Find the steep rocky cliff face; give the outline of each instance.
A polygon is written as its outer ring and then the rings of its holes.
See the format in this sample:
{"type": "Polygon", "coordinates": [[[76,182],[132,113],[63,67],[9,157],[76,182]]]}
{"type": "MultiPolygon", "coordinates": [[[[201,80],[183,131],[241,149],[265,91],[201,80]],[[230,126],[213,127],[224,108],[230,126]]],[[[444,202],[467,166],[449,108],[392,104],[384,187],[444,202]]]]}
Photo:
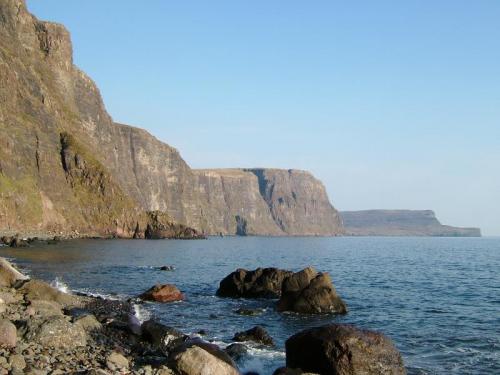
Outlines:
{"type": "Polygon", "coordinates": [[[190,169],[175,149],[159,141],[144,130],[114,123],[106,111],[100,93],[94,82],[73,64],[70,35],[62,25],[40,21],[29,13],[23,0],[1,0],[0,8],[0,230],[43,230],[129,236],[143,236],[149,224],[150,233],[167,232],[185,233],[186,227],[172,229],[171,224],[175,222],[196,228],[208,234],[333,235],[343,232],[337,213],[329,202],[322,184],[305,172],[269,170],[226,170],[198,171],[190,169]],[[149,221],[162,216],[162,225],[149,221]],[[163,214],[150,216],[147,211],[157,211],[163,214]]]}
{"type": "Polygon", "coordinates": [[[481,237],[481,232],[479,228],[461,228],[444,225],[442,225],[436,217],[434,212],[430,210],[367,210],[363,211],[345,211],[340,213],[345,227],[346,233],[351,235],[370,236],[436,236],[481,237]]]}

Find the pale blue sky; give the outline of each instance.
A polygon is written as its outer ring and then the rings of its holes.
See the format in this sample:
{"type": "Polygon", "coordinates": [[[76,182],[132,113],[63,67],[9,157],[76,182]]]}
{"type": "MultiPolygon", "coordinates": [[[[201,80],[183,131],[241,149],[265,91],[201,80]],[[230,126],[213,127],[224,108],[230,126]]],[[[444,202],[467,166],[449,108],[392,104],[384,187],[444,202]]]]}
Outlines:
{"type": "Polygon", "coordinates": [[[115,120],[145,128],[162,140],[177,148],[192,167],[267,167],[309,169],[326,184],[333,205],[340,209],[402,208],[435,210],[442,222],[452,225],[480,226],[485,234],[500,234],[500,0],[312,1],[226,1],[28,0],[29,9],[40,18],[64,23],[72,33],[76,63],[98,83],[109,112],[115,120]]]}

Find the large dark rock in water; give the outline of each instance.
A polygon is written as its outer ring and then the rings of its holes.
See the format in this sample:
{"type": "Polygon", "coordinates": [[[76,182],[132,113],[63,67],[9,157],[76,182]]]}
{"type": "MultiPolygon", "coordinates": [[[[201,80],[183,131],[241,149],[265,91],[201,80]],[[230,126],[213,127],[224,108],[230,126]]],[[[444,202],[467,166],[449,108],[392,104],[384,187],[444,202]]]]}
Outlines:
{"type": "Polygon", "coordinates": [[[401,356],[389,338],[379,333],[371,331],[358,329],[349,325],[333,324],[302,331],[291,337],[286,341],[286,364],[288,368],[300,368],[301,370],[325,375],[348,374],[388,374],[397,375],[406,373],[401,356]]]}
{"type": "Polygon", "coordinates": [[[223,297],[242,298],[279,298],[281,294],[282,284],[284,279],[292,274],[292,272],[275,268],[259,268],[252,271],[242,269],[238,269],[227,276],[221,281],[216,295],[223,297]]]}
{"type": "Polygon", "coordinates": [[[246,331],[236,333],[232,340],[239,342],[248,341],[252,341],[260,344],[274,346],[274,342],[272,338],[265,329],[260,326],[256,326],[246,331]]]}
{"type": "Polygon", "coordinates": [[[162,324],[153,320],[148,320],[142,324],[141,328],[142,334],[143,339],[151,343],[153,347],[162,351],[167,354],[171,351],[176,347],[187,341],[189,337],[185,335],[180,331],[176,329],[162,324]]]}
{"type": "Polygon", "coordinates": [[[347,313],[347,306],[337,294],[328,273],[318,273],[314,268],[309,267],[288,277],[283,281],[281,297],[277,307],[279,311],[289,311],[312,314],[317,313],[347,313]]]}

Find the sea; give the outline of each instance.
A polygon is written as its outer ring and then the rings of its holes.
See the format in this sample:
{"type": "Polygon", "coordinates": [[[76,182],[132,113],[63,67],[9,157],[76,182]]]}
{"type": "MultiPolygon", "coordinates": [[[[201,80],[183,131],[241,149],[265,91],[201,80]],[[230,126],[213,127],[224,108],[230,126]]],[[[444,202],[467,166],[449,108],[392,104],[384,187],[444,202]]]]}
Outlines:
{"type": "Polygon", "coordinates": [[[157,283],[173,283],[186,295],[186,301],[166,304],[144,303],[135,305],[136,316],[142,320],[153,318],[193,335],[202,330],[206,331],[205,339],[224,347],[230,344],[235,333],[259,325],[263,326],[276,341],[275,348],[251,346],[249,354],[237,364],[242,371],[255,371],[262,375],[272,374],[275,369],[285,365],[285,342],[288,337],[304,329],[331,323],[348,323],[366,329],[379,331],[390,337],[400,351],[409,374],[500,374],[500,238],[329,237],[212,237],[206,240],[81,240],[65,241],[55,244],[37,244],[28,248],[0,248],[0,256],[7,257],[31,276],[45,280],[64,291],[80,292],[117,299],[126,299],[137,296],[157,283]],[[215,294],[221,280],[237,268],[275,267],[297,271],[308,266],[330,274],[338,293],[348,305],[349,312],[345,315],[302,315],[277,312],[274,307],[276,301],[219,298],[215,294]],[[239,308],[260,309],[260,316],[242,316],[235,312],[239,308]],[[162,271],[158,268],[166,265],[175,267],[173,271],[162,271]]]}

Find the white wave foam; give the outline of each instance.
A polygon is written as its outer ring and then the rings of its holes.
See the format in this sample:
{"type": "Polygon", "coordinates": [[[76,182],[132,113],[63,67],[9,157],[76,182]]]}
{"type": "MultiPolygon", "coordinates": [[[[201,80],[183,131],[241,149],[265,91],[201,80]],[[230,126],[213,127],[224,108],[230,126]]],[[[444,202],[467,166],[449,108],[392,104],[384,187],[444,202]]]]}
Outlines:
{"type": "Polygon", "coordinates": [[[140,305],[138,304],[133,304],[134,314],[141,324],[151,318],[151,313],[140,305]]]}
{"type": "Polygon", "coordinates": [[[50,283],[51,286],[64,293],[70,293],[70,290],[68,286],[61,278],[57,277],[50,283]]]}

